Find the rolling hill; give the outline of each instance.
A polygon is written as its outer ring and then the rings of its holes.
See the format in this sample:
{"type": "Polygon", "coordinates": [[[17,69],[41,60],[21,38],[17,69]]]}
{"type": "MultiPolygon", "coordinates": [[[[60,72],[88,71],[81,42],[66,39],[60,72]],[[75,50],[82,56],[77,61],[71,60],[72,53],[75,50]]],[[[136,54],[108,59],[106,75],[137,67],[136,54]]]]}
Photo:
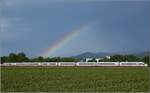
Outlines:
{"type": "Polygon", "coordinates": [[[122,55],[131,54],[135,55],[139,57],[142,57],[146,55],[150,55],[150,52],[145,53],[147,52],[137,52],[123,53],[108,53],[102,52],[94,53],[90,52],[86,52],[75,56],[71,56],[74,58],[84,59],[87,58],[98,58],[108,56],[119,54],[122,55]]]}

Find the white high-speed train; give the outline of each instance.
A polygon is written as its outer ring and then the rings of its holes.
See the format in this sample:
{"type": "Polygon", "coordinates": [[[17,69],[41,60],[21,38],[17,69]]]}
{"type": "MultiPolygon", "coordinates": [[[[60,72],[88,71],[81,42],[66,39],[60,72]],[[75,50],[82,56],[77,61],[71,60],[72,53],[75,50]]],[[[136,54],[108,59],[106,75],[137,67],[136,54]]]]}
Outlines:
{"type": "Polygon", "coordinates": [[[0,65],[3,66],[107,66],[105,67],[110,66],[126,66],[133,67],[137,66],[144,67],[149,66],[143,62],[22,62],[20,63],[16,62],[14,63],[4,63],[0,65]]]}

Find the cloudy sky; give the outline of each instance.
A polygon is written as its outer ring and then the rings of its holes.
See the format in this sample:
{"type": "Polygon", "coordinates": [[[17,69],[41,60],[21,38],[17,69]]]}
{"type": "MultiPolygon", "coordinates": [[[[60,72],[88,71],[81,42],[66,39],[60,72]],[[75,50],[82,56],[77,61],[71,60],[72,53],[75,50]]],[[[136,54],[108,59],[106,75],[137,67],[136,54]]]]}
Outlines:
{"type": "Polygon", "coordinates": [[[1,8],[0,22],[1,28],[0,36],[1,44],[1,55],[7,55],[12,52],[18,53],[19,52],[25,52],[29,56],[44,56],[42,55],[51,56],[71,56],[79,54],[86,52],[101,52],[118,53],[122,52],[129,51],[139,52],[144,51],[149,48],[150,32],[150,0],[122,0],[124,1],[118,0],[107,1],[101,0],[86,0],[88,1],[82,0],[77,1],[61,0],[29,0],[1,0],[0,4],[1,8]],[[81,29],[85,27],[86,29],[81,29]],[[79,30],[84,30],[80,32],[79,30]]]}

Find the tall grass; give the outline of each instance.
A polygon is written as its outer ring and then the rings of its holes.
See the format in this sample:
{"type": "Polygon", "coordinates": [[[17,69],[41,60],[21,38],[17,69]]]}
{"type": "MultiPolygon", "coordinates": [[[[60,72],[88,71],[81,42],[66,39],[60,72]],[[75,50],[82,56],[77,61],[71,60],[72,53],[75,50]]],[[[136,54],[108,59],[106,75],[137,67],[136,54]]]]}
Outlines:
{"type": "Polygon", "coordinates": [[[2,67],[1,70],[1,90],[7,92],[58,92],[147,92],[149,89],[149,73],[148,68],[140,67],[2,67]]]}

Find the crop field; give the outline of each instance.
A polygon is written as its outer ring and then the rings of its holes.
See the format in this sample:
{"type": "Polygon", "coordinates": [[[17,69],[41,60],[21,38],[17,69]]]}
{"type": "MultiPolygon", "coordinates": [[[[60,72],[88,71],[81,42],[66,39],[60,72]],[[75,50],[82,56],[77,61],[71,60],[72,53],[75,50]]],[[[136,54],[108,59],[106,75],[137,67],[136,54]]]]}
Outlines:
{"type": "Polygon", "coordinates": [[[148,92],[149,90],[149,69],[146,67],[1,67],[1,91],[4,92],[148,92]]]}

